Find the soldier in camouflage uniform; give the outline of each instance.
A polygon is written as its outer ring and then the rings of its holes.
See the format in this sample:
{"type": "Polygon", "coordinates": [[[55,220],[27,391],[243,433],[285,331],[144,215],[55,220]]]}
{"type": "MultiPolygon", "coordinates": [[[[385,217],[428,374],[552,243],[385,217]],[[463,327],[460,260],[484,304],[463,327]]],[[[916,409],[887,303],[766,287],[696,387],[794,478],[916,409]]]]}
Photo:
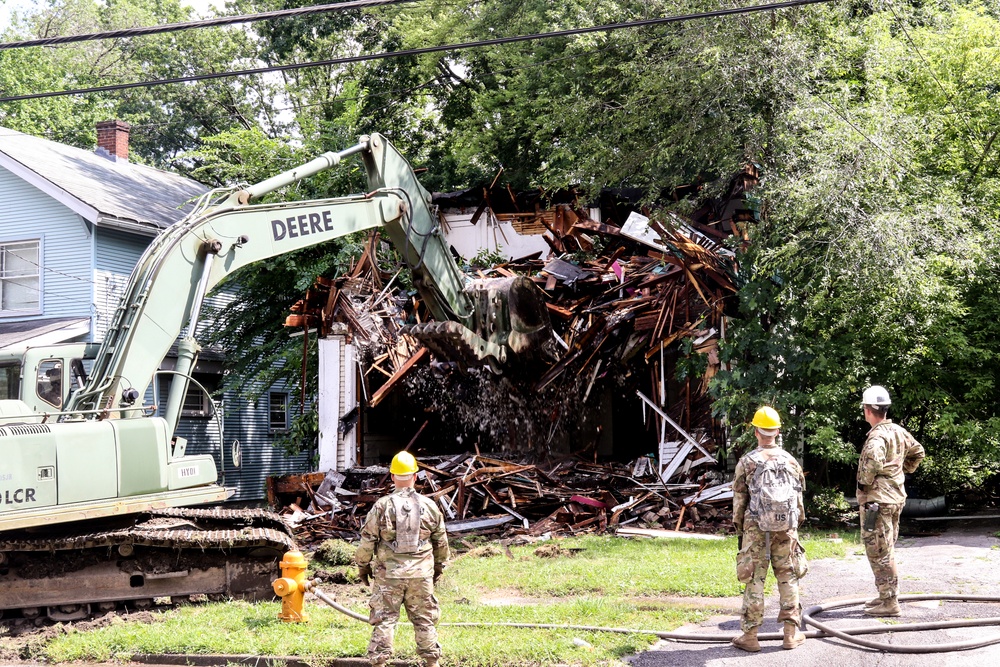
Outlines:
{"type": "Polygon", "coordinates": [[[783,623],[783,649],[793,649],[805,642],[805,635],[799,629],[801,622],[801,607],[798,594],[798,581],[805,573],[806,563],[804,553],[797,539],[797,527],[804,518],[803,496],[804,474],[795,458],[780,448],[776,441],[780,428],[780,419],[776,411],[769,407],[761,407],[752,421],[758,443],[757,449],[744,455],[737,464],[733,484],[733,522],[741,540],[737,563],[737,574],[740,582],[746,584],[741,613],[741,635],[732,640],[733,645],[745,651],[756,652],[761,650],[757,636],[759,628],[763,623],[764,601],[764,587],[769,561],[777,579],[781,609],[777,620],[783,623]],[[757,467],[763,461],[776,458],[785,464],[790,478],[797,480],[796,517],[789,519],[793,528],[781,531],[762,531],[752,510],[752,482],[757,467]]]}
{"type": "Polygon", "coordinates": [[[859,504],[862,538],[880,596],[866,603],[865,613],[872,616],[899,616],[901,612],[898,601],[898,574],[894,557],[894,545],[898,536],[900,513],[905,502],[904,473],[913,473],[925,455],[924,449],[908,431],[886,417],[891,400],[887,391],[882,386],[872,386],[864,392],[862,404],[866,421],[871,425],[860,455],[857,479],[857,499],[859,504]]]}
{"type": "Polygon", "coordinates": [[[434,584],[440,576],[450,556],[443,515],[433,500],[419,494],[414,489],[417,464],[412,455],[404,451],[395,456],[389,468],[396,488],[393,493],[378,500],[367,516],[361,532],[361,542],[355,555],[362,581],[367,585],[375,569],[370,604],[370,624],[374,626],[368,649],[368,659],[373,667],[383,667],[392,656],[394,631],[402,604],[414,628],[417,651],[427,667],[438,667],[441,654],[435,626],[441,613],[434,592],[434,584]]]}

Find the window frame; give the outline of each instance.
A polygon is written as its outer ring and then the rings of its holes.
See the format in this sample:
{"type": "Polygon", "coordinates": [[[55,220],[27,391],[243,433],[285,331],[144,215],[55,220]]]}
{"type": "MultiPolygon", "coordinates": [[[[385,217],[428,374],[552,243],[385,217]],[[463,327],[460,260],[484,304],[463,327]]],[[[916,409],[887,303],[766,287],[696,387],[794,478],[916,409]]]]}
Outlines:
{"type": "Polygon", "coordinates": [[[40,361],[38,364],[35,375],[35,393],[38,399],[57,410],[62,410],[65,394],[65,367],[64,360],[60,358],[48,358],[40,361]],[[43,368],[47,365],[51,366],[49,370],[53,370],[57,371],[57,375],[49,375],[48,371],[45,371],[45,377],[54,378],[58,378],[58,383],[54,383],[51,379],[47,381],[54,386],[58,403],[53,402],[42,390],[43,374],[43,368]]]}
{"type": "Polygon", "coordinates": [[[41,237],[16,240],[0,241],[0,318],[7,318],[39,315],[44,312],[43,269],[43,241],[41,237]],[[36,273],[32,276],[19,276],[19,278],[33,278],[37,280],[37,297],[34,309],[8,310],[2,308],[3,298],[3,282],[15,279],[3,277],[3,257],[7,246],[35,244],[37,253],[36,273]]]}
{"type": "Polygon", "coordinates": [[[198,418],[209,418],[213,417],[215,408],[214,401],[201,387],[189,381],[181,408],[181,417],[198,418]],[[199,400],[201,408],[197,409],[192,409],[189,405],[189,400],[194,394],[199,400]]]}
{"type": "MultiPolygon", "coordinates": [[[[209,419],[214,417],[217,409],[222,408],[222,403],[204,392],[201,387],[189,380],[181,407],[180,418],[197,419],[209,419]],[[199,397],[200,409],[190,409],[188,400],[194,396],[199,397]]],[[[165,409],[172,382],[179,380],[180,376],[169,373],[158,373],[154,386],[153,402],[161,407],[161,413],[165,409]]],[[[192,378],[204,386],[211,393],[215,392],[214,385],[221,382],[221,376],[216,380],[215,374],[193,373],[192,378]]]]}
{"type": "Polygon", "coordinates": [[[290,394],[285,391],[268,391],[268,422],[267,420],[269,433],[284,433],[289,431],[290,427],[290,394]],[[283,401],[284,424],[280,426],[276,426],[273,419],[275,412],[274,398],[280,396],[283,401]]]}

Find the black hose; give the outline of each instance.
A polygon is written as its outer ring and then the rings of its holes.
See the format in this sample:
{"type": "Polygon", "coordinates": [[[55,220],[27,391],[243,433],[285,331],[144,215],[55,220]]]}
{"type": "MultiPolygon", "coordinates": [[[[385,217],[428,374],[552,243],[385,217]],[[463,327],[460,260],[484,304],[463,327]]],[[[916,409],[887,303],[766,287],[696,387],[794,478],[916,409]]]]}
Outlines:
{"type": "MultiPolygon", "coordinates": [[[[805,624],[813,626],[829,636],[833,636],[857,645],[887,652],[912,654],[937,653],[967,650],[1000,643],[1000,634],[986,639],[931,645],[897,645],[854,638],[846,632],[835,629],[814,619],[813,615],[834,609],[861,604],[863,600],[854,600],[820,604],[810,607],[803,612],[802,619],[805,624]]],[[[883,632],[898,632],[992,625],[1000,625],[1000,618],[990,618],[895,625],[888,627],[883,626],[883,632]]],[[[899,596],[899,601],[943,600],[989,602],[1000,602],[1000,597],[992,596],[932,594],[934,595],[909,595],[899,596]]]]}
{"type": "MultiPolygon", "coordinates": [[[[886,652],[901,653],[935,653],[967,650],[1000,643],[1000,634],[989,639],[931,645],[897,645],[856,638],[856,635],[923,631],[940,629],[1000,625],[1000,617],[901,624],[889,626],[881,625],[838,630],[816,620],[812,616],[828,610],[864,604],[865,599],[853,599],[844,601],[825,603],[804,609],[802,616],[803,623],[818,628],[804,633],[807,638],[836,637],[852,644],[886,652]]],[[[454,622],[439,624],[448,627],[504,627],[528,629],[547,629],[628,634],[649,634],[668,640],[701,643],[729,643],[733,638],[731,634],[712,633],[698,634],[670,632],[642,629],[573,625],[501,622],[497,623],[475,622],[454,622]]],[[[899,596],[899,601],[948,600],[974,602],[1000,602],[1000,597],[971,595],[909,595],[899,596]]],[[[307,589],[322,601],[337,610],[355,619],[367,622],[367,618],[340,605],[317,589],[314,582],[307,582],[307,589]]],[[[783,633],[758,633],[757,638],[764,641],[783,639],[783,633]]]]}

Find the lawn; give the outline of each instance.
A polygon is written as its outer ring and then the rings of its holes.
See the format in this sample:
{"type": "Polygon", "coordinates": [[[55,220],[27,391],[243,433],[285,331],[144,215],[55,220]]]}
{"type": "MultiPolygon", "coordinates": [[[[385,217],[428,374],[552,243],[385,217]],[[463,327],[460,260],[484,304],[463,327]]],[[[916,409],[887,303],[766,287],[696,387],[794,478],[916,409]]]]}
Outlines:
{"type": "MultiPolygon", "coordinates": [[[[437,591],[443,610],[439,637],[445,652],[444,664],[469,666],[588,665],[616,664],[621,657],[646,649],[657,639],[651,635],[558,630],[452,627],[447,623],[531,623],[577,625],[670,631],[686,623],[699,622],[721,609],[731,610],[742,589],[734,577],[735,538],[713,541],[677,539],[637,539],[590,536],[519,547],[479,549],[459,557],[447,571],[437,591]],[[550,551],[557,545],[557,556],[544,557],[539,545],[550,551]]],[[[208,603],[143,614],[137,618],[119,617],[104,627],[56,636],[39,647],[33,658],[50,662],[126,660],[135,653],[272,655],[319,659],[364,655],[370,631],[368,626],[342,615],[312,599],[307,602],[310,619],[305,625],[278,622],[279,603],[208,603]]],[[[844,556],[856,547],[856,535],[835,543],[820,534],[802,539],[811,559],[844,556]]],[[[365,591],[357,584],[325,586],[325,592],[355,611],[367,613],[365,591]]],[[[415,658],[412,630],[403,625],[397,633],[396,645],[398,657],[415,658]]]]}

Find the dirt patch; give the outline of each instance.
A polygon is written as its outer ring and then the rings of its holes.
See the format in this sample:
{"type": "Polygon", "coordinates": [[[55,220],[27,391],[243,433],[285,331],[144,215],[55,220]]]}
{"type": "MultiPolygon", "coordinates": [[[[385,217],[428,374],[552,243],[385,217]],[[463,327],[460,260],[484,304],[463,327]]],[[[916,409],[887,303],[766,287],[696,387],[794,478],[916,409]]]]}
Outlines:
{"type": "Polygon", "coordinates": [[[566,600],[566,598],[552,597],[540,597],[526,596],[519,590],[515,588],[509,588],[505,589],[496,589],[482,592],[476,601],[474,602],[488,606],[520,606],[543,605],[555,604],[566,600]]]}
{"type": "Polygon", "coordinates": [[[157,622],[162,616],[162,612],[152,611],[110,613],[97,617],[73,622],[53,623],[44,619],[12,619],[0,621],[0,661],[44,661],[44,648],[50,640],[61,635],[89,631],[128,621],[132,621],[147,624],[157,622]]]}
{"type": "Polygon", "coordinates": [[[536,557],[543,558],[552,558],[571,557],[576,555],[579,550],[566,548],[556,544],[546,544],[539,547],[533,552],[536,557]]]}
{"type": "Polygon", "coordinates": [[[500,556],[504,554],[499,548],[489,543],[488,545],[477,547],[466,553],[466,557],[477,558],[487,558],[500,556]]]}

